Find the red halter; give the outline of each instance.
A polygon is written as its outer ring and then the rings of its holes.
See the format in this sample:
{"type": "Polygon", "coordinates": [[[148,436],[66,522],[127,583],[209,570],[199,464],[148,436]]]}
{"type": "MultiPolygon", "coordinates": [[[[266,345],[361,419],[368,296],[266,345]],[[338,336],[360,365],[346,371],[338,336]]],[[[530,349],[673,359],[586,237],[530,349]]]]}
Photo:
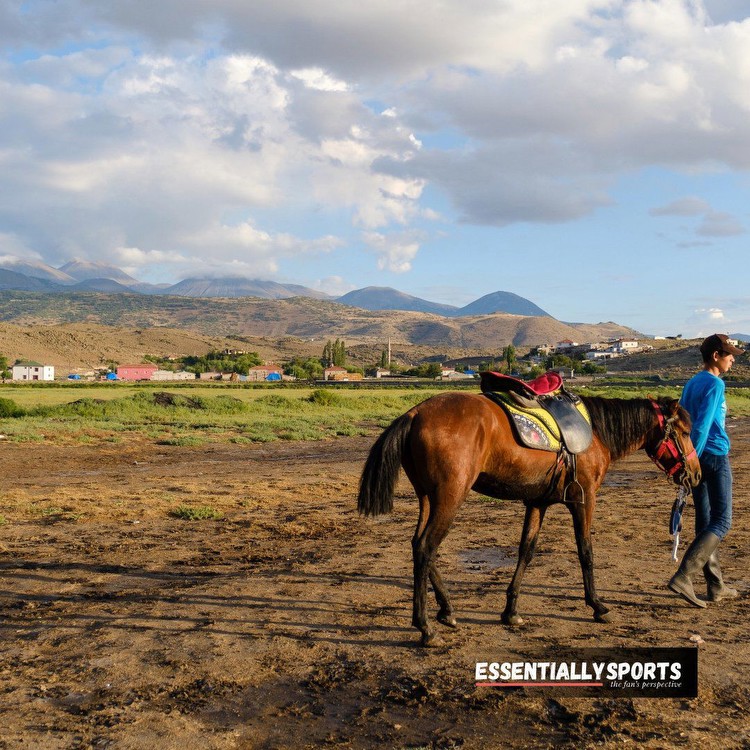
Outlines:
{"type": "Polygon", "coordinates": [[[670,478],[682,471],[684,481],[685,470],[688,460],[697,454],[694,448],[689,454],[685,455],[681,447],[673,437],[673,431],[671,422],[665,419],[662,409],[654,399],[650,399],[656,413],[660,429],[664,432],[662,439],[653,450],[646,449],[647,454],[662,471],[670,478]]]}

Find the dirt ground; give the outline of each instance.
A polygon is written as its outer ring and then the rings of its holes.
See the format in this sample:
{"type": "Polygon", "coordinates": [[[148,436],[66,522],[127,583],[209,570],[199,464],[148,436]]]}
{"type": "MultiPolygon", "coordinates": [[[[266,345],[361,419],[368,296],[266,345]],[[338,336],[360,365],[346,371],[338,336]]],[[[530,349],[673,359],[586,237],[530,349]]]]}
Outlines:
{"type": "Polygon", "coordinates": [[[741,592],[740,598],[697,611],[664,589],[674,569],[667,523],[675,491],[641,452],[615,465],[608,475],[596,512],[594,545],[598,590],[619,616],[615,623],[596,624],[584,602],[571,522],[565,507],[548,512],[536,557],[526,576],[519,607],[526,623],[510,630],[498,622],[521,528],[523,506],[470,496],[441,549],[442,571],[453,595],[460,628],[444,631],[445,646],[422,650],[410,621],[411,576],[410,541],[416,519],[416,502],[403,479],[392,516],[361,519],[354,508],[358,474],[373,438],[345,438],[330,442],[184,448],[141,444],[62,447],[40,444],[3,444],[0,545],[0,748],[104,748],[215,749],[351,747],[356,748],[576,748],[596,746],[750,748],[750,616],[748,501],[750,481],[750,420],[733,420],[736,521],[721,550],[725,575],[741,592]],[[693,646],[700,635],[698,699],[575,698],[474,687],[475,661],[507,661],[532,652],[552,657],[568,647],[693,646]],[[219,520],[184,521],[169,515],[179,504],[209,505],[223,514],[219,520]]]}

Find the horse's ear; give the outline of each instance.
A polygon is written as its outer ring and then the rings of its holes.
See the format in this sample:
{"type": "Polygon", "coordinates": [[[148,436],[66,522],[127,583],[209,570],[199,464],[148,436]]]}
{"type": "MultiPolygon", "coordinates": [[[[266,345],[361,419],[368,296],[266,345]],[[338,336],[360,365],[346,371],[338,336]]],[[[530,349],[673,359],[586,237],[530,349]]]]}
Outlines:
{"type": "Polygon", "coordinates": [[[691,419],[689,414],[676,398],[670,401],[669,407],[670,409],[670,416],[667,422],[673,423],[676,421],[680,421],[689,425],[691,425],[691,419]]]}
{"type": "Polygon", "coordinates": [[[662,401],[669,410],[670,414],[674,415],[678,413],[679,409],[679,400],[677,399],[666,397],[662,397],[662,401]]]}
{"type": "Polygon", "coordinates": [[[669,399],[666,404],[668,411],[669,415],[667,421],[670,423],[672,423],[680,418],[683,411],[678,399],[669,399]]]}

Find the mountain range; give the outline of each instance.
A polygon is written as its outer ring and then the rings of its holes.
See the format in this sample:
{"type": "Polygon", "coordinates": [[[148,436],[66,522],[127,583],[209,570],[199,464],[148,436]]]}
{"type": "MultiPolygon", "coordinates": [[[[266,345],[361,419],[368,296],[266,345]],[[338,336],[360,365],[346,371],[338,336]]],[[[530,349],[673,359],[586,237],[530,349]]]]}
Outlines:
{"type": "MultiPolygon", "coordinates": [[[[373,312],[399,311],[458,319],[503,315],[517,316],[514,333],[505,331],[515,343],[541,343],[577,330],[580,336],[594,337],[597,329],[602,336],[626,336],[643,338],[644,334],[611,322],[593,324],[567,323],[558,321],[530,300],[508,291],[498,291],[485,295],[462,307],[429,301],[388,287],[368,286],[337,297],[304,286],[235,276],[219,278],[187,278],[175,284],[150,284],[134,278],[118,267],[105,263],[74,259],[57,268],[38,261],[7,255],[0,257],[0,293],[17,291],[43,295],[34,302],[29,298],[26,303],[38,308],[45,308],[44,295],[91,293],[128,297],[139,296],[148,297],[165,296],[210,300],[253,298],[278,302],[294,298],[316,300],[373,312]],[[550,324],[541,326],[531,322],[545,319],[550,324]]],[[[168,302],[152,304],[144,300],[140,303],[122,301],[125,309],[170,307],[168,302]]],[[[461,322],[461,338],[467,343],[475,337],[467,331],[476,327],[474,321],[461,322]]],[[[441,324],[422,322],[414,330],[429,331],[427,338],[433,338],[441,324]]],[[[68,322],[60,305],[48,309],[49,314],[60,322],[68,322]]],[[[17,311],[0,311],[1,319],[9,321],[16,317],[17,311]]],[[[750,344],[750,334],[730,333],[731,337],[750,344]]],[[[70,300],[70,305],[86,307],[81,300],[70,300]]],[[[107,308],[116,309],[119,305],[107,303],[107,308]]]]}
{"type": "Polygon", "coordinates": [[[499,291],[484,296],[462,307],[433,302],[386,287],[371,286],[336,297],[304,286],[242,277],[188,278],[171,285],[142,283],[114,265],[74,259],[58,268],[36,261],[29,261],[11,256],[0,257],[0,290],[9,290],[56,293],[61,292],[100,292],[108,294],[127,293],[204,298],[227,298],[256,297],[266,299],[286,299],[294,297],[305,297],[324,300],[371,311],[394,310],[429,313],[446,317],[463,317],[501,313],[528,316],[550,316],[547,312],[529,300],[511,292],[499,291]]]}

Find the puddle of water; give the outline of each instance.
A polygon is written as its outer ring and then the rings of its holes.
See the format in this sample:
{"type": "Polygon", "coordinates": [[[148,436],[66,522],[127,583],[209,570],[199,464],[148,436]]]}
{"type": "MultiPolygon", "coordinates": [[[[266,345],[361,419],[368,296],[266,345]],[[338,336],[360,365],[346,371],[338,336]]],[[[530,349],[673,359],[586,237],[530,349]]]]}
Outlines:
{"type": "Polygon", "coordinates": [[[641,471],[624,473],[625,472],[612,471],[606,475],[602,486],[615,487],[628,487],[645,480],[651,479],[654,475],[651,473],[641,471]]]}
{"type": "Polygon", "coordinates": [[[497,569],[510,568],[515,568],[517,557],[517,548],[508,546],[504,547],[492,547],[463,550],[458,553],[458,559],[464,570],[471,572],[480,572],[497,569]]]}

